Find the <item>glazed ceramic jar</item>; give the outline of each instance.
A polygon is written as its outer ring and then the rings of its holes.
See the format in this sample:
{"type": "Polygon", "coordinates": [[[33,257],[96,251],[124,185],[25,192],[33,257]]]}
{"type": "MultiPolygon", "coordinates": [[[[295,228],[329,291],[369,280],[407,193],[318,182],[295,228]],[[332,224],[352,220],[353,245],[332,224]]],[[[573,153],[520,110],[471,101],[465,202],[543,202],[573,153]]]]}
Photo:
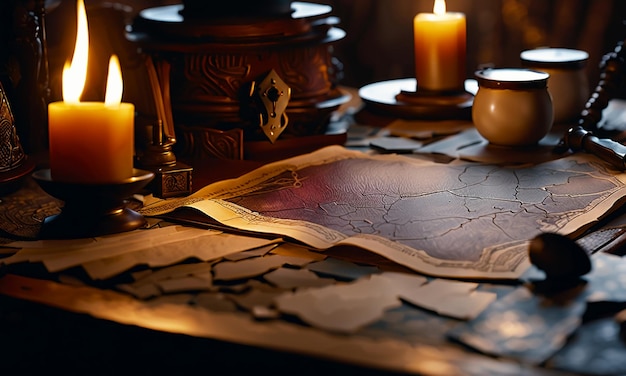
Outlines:
{"type": "Polygon", "coordinates": [[[472,120],[478,132],[492,144],[506,146],[523,146],[534,145],[548,133],[553,123],[553,107],[551,97],[547,89],[548,73],[522,68],[493,68],[480,70],[474,73],[478,83],[478,90],[475,96],[472,109],[472,120]]]}
{"type": "Polygon", "coordinates": [[[548,89],[552,97],[554,109],[554,122],[559,123],[575,120],[580,115],[589,96],[589,85],[585,69],[589,54],[584,51],[561,48],[539,48],[523,51],[520,55],[522,66],[526,68],[543,71],[549,74],[548,89]]]}

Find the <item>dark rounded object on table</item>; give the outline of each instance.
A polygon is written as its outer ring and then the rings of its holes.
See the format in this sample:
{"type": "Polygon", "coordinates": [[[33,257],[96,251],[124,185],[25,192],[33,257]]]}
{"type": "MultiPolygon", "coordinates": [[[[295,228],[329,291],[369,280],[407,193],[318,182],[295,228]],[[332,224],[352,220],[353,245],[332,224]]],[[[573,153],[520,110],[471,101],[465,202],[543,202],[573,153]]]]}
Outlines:
{"type": "Polygon", "coordinates": [[[108,183],[82,183],[62,182],[53,180],[50,168],[36,171],[32,174],[33,179],[37,182],[44,191],[54,197],[64,201],[66,206],[70,203],[79,202],[78,206],[84,209],[84,204],[87,200],[91,205],[103,204],[108,206],[121,203],[125,199],[140,191],[143,188],[153,179],[154,173],[150,171],[133,168],[133,175],[130,177],[120,182],[108,183]]]}
{"type": "Polygon", "coordinates": [[[154,177],[154,173],[146,170],[133,169],[133,176],[121,182],[97,184],[60,182],[53,180],[50,169],[44,169],[33,172],[32,177],[46,193],[65,202],[64,203],[61,213],[45,218],[39,234],[40,239],[68,239],[100,236],[134,230],[145,226],[147,222],[143,216],[126,206],[126,199],[143,189],[154,177]]]}
{"type": "Polygon", "coordinates": [[[591,271],[591,262],[587,253],[573,240],[565,236],[553,233],[542,233],[531,240],[528,251],[530,262],[546,274],[546,279],[570,279],[579,277],[591,271]]]}

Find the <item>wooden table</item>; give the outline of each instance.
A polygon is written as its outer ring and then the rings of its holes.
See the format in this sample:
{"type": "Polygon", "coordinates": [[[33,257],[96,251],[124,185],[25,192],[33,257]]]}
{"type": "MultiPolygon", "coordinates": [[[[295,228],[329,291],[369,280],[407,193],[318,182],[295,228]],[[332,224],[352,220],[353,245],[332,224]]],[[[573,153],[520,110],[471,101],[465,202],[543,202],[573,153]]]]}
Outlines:
{"type": "MultiPolygon", "coordinates": [[[[226,327],[206,325],[202,330],[173,326],[171,319],[174,314],[178,323],[193,320],[185,313],[188,307],[174,313],[166,309],[146,309],[141,301],[100,286],[74,286],[50,281],[43,268],[31,267],[26,269],[14,268],[0,279],[0,327],[3,368],[9,374],[21,374],[61,372],[86,374],[137,373],[177,373],[208,372],[214,374],[250,374],[257,373],[317,375],[321,373],[353,375],[414,374],[500,374],[509,375],[532,374],[564,374],[560,372],[482,355],[459,346],[442,349],[431,346],[392,349],[385,347],[360,348],[347,337],[334,338],[313,352],[303,351],[299,345],[307,341],[330,339],[326,335],[308,330],[292,333],[286,343],[272,343],[253,331],[243,342],[226,327]],[[405,354],[403,365],[383,360],[362,363],[349,352],[357,349],[374,354],[387,351],[405,354]]],[[[41,219],[59,210],[60,202],[46,195],[31,179],[26,179],[19,191],[5,196],[0,204],[0,229],[6,231],[2,243],[17,238],[36,238],[41,219]]],[[[204,160],[194,162],[194,190],[215,181],[236,177],[259,166],[261,162],[204,160]]],[[[329,252],[333,257],[379,265],[383,268],[403,270],[397,266],[367,252],[343,248],[329,252]]],[[[613,223],[626,223],[623,210],[613,219],[613,223]]],[[[269,324],[258,322],[254,324],[257,329],[269,324]]],[[[210,323],[213,317],[209,314],[203,320],[210,323]]],[[[266,334],[271,338],[271,330],[266,334]]]]}

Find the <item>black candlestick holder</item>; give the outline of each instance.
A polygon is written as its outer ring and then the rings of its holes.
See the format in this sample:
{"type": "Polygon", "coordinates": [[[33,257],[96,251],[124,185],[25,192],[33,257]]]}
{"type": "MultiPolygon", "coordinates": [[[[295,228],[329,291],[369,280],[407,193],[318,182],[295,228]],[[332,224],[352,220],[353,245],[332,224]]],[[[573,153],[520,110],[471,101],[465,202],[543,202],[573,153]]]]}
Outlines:
{"type": "Polygon", "coordinates": [[[50,169],[44,169],[33,172],[32,177],[46,193],[65,202],[61,213],[45,218],[39,234],[42,239],[62,239],[92,237],[124,232],[143,227],[146,223],[145,217],[126,206],[126,200],[133,194],[138,192],[148,184],[154,177],[153,172],[133,168],[133,176],[118,183],[93,184],[60,182],[52,180],[50,169]]]}

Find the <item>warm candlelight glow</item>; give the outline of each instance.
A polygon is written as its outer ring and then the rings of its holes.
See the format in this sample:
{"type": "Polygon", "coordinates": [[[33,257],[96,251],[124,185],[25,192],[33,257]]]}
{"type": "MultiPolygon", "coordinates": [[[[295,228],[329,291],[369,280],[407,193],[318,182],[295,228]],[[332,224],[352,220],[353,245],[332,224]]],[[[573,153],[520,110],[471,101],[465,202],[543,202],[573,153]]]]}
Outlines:
{"type": "Polygon", "coordinates": [[[123,91],[123,83],[119,61],[117,55],[112,55],[110,59],[109,64],[107,82],[105,98],[105,106],[118,106],[121,102],[123,91]]]}
{"type": "Polygon", "coordinates": [[[416,76],[418,83],[418,90],[427,91],[463,91],[465,78],[466,44],[466,22],[464,13],[447,12],[445,0],[434,0],[433,13],[419,13],[414,19],[414,33],[416,76]]]}
{"type": "Polygon", "coordinates": [[[435,0],[433,8],[433,13],[437,15],[442,15],[446,13],[446,5],[445,0],[435,0]]]}
{"type": "MultiPolygon", "coordinates": [[[[88,65],[89,43],[88,25],[85,7],[84,0],[78,0],[77,5],[77,33],[74,52],[71,63],[66,62],[63,70],[62,81],[63,99],[65,103],[79,103],[85,85],[88,65]]],[[[116,55],[112,55],[109,62],[105,101],[106,106],[115,105],[120,105],[123,91],[123,84],[119,60],[116,55]]]]}
{"type": "Polygon", "coordinates": [[[86,79],[88,62],[89,39],[86,12],[83,0],[78,0],[77,5],[77,35],[75,45],[74,54],[71,63],[67,62],[64,67],[62,77],[62,86],[64,103],[78,103],[83,92],[86,79]]]}
{"type": "Polygon", "coordinates": [[[88,27],[84,0],[77,0],[77,31],[75,49],[71,64],[66,64],[63,73],[63,101],[50,103],[48,107],[50,166],[51,175],[53,180],[71,183],[90,184],[117,183],[128,180],[133,175],[134,130],[134,104],[122,103],[123,84],[119,60],[116,55],[111,56],[106,87],[105,102],[81,102],[80,97],[84,88],[86,80],[89,45],[88,27]]]}

